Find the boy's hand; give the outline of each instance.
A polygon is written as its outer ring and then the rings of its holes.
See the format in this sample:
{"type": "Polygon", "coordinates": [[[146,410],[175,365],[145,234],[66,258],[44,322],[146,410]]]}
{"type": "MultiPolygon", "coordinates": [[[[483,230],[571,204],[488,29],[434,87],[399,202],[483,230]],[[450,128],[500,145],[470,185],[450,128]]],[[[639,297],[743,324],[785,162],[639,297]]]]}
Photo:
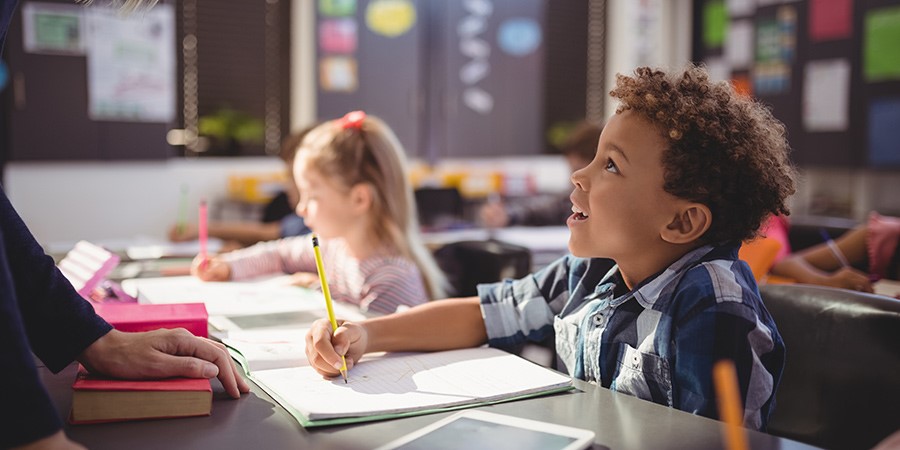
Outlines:
{"type": "Polygon", "coordinates": [[[853,290],[870,293],[874,292],[873,287],[868,275],[850,267],[842,267],[827,277],[825,284],[829,286],[853,290]]]}
{"type": "Polygon", "coordinates": [[[205,265],[202,258],[199,254],[192,262],[191,269],[191,274],[204,281],[227,281],[231,279],[231,272],[229,264],[217,258],[212,258],[207,256],[205,265]]]}
{"type": "Polygon", "coordinates": [[[124,379],[156,379],[176,376],[196,378],[218,378],[229,395],[237,399],[241,393],[249,392],[249,386],[243,379],[223,344],[195,336],[183,329],[161,329],[153,331],[129,333],[112,330],[89,346],[77,359],[90,371],[124,379]]]}
{"type": "Polygon", "coordinates": [[[168,233],[169,239],[174,242],[181,242],[194,240],[198,238],[199,232],[197,225],[192,223],[185,223],[180,225],[176,224],[171,227],[168,233]]]}
{"type": "Polygon", "coordinates": [[[334,377],[340,375],[340,369],[342,365],[341,355],[345,355],[348,371],[359,360],[366,350],[368,339],[368,333],[363,325],[351,322],[339,321],[340,327],[332,334],[331,322],[327,319],[320,319],[313,323],[306,337],[306,353],[311,366],[318,372],[327,377],[334,377]]]}

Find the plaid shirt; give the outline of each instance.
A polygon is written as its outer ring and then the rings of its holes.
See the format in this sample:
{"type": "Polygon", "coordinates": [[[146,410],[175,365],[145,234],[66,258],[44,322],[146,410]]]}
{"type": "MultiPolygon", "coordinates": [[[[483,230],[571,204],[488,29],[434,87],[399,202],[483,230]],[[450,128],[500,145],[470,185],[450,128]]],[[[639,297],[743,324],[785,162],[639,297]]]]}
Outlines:
{"type": "Polygon", "coordinates": [[[757,286],[747,265],[737,259],[737,248],[732,246],[706,246],[691,251],[665,270],[628,291],[618,272],[609,260],[564,257],[538,272],[519,280],[510,280],[478,287],[490,346],[511,349],[527,341],[542,341],[554,334],[559,368],[574,377],[599,384],[613,390],[696,414],[716,418],[717,410],[712,371],[713,364],[722,358],[734,361],[744,405],[744,423],[748,428],[765,429],[774,401],[774,393],[784,367],[784,345],[772,318],[762,303],[757,286]]]}

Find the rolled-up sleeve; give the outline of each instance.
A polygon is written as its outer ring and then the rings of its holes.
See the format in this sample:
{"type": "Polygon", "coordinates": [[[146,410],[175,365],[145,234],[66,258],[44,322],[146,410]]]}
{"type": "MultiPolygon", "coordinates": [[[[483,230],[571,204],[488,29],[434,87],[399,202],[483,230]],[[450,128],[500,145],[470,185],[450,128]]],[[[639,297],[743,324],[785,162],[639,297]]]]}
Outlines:
{"type": "Polygon", "coordinates": [[[481,302],[481,307],[490,346],[501,348],[512,348],[527,341],[540,342],[553,332],[553,318],[558,311],[554,306],[563,304],[568,295],[567,283],[569,271],[570,257],[563,257],[540,271],[518,280],[506,280],[496,283],[479,285],[477,289],[481,302]]]}

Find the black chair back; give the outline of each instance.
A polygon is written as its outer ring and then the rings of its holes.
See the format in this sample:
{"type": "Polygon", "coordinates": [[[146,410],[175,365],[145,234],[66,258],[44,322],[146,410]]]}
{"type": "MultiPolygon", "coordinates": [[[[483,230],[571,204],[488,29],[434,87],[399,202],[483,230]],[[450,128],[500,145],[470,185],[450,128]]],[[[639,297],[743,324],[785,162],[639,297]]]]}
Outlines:
{"type": "Polygon", "coordinates": [[[868,449],[900,427],[900,301],[891,298],[840,289],[806,285],[767,285],[759,287],[763,301],[773,317],[786,345],[786,364],[768,429],[770,433],[830,449],[868,449]]]}
{"type": "Polygon", "coordinates": [[[449,282],[455,290],[454,295],[463,297],[477,295],[477,284],[495,282],[507,278],[521,278],[531,272],[531,254],[527,248],[509,243],[495,240],[484,241],[463,241],[451,243],[443,246],[434,253],[436,261],[447,276],[449,282]]]}

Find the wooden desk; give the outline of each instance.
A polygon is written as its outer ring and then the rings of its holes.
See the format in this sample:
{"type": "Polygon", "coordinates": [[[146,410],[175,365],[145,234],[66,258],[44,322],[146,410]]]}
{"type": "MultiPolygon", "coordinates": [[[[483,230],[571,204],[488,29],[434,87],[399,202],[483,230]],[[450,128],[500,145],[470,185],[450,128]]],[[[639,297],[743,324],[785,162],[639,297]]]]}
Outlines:
{"type": "MultiPolygon", "coordinates": [[[[362,424],[310,429],[304,429],[266,394],[251,383],[252,391],[238,400],[228,399],[218,382],[213,381],[214,396],[212,416],[207,417],[75,426],[67,425],[66,432],[70,438],[92,449],[243,449],[309,448],[324,449],[363,449],[376,447],[452,414],[443,413],[362,424]]],[[[595,430],[596,435],[594,449],[722,449],[722,441],[719,422],[655,404],[576,380],[576,386],[582,391],[519,401],[485,407],[489,411],[595,430]]],[[[56,376],[42,366],[39,371],[61,415],[65,417],[70,410],[75,364],[56,376]]],[[[751,449],[808,449],[814,447],[762,433],[750,431],[751,449]]]]}

